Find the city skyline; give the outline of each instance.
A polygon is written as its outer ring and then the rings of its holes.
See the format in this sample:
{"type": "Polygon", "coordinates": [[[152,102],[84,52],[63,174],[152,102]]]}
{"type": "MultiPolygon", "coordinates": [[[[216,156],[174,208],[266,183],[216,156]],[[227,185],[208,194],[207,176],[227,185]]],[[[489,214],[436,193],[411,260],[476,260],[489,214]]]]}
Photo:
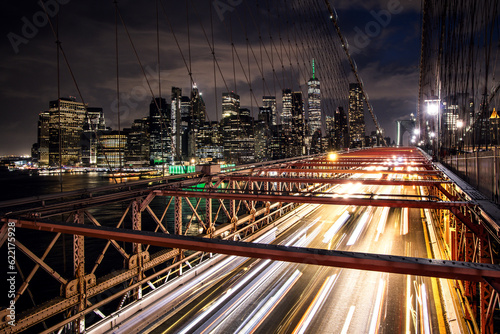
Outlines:
{"type": "MultiPolygon", "coordinates": [[[[415,108],[416,103],[410,96],[416,92],[418,56],[418,41],[407,38],[413,36],[418,39],[418,14],[420,5],[407,1],[398,2],[402,10],[392,16],[390,24],[383,26],[379,24],[380,31],[378,35],[362,41],[358,29],[364,30],[368,22],[377,22],[371,12],[379,13],[387,8],[388,4],[382,1],[370,3],[340,1],[336,6],[341,27],[353,50],[357,46],[354,56],[375,110],[393,110],[393,113],[378,114],[386,135],[391,135],[394,120],[407,117],[415,108]],[[378,77],[378,73],[389,68],[392,75],[380,85],[374,78],[378,77]],[[395,41],[394,47],[381,47],[388,41],[395,41]],[[387,86],[396,94],[387,97],[387,86]],[[415,24],[408,24],[408,18],[412,19],[415,24]],[[398,59],[394,51],[401,52],[398,59]]],[[[3,103],[2,114],[4,121],[0,127],[0,142],[7,143],[0,146],[0,154],[29,154],[30,145],[35,141],[37,116],[45,109],[45,101],[57,98],[57,81],[55,65],[56,52],[49,26],[37,27],[37,34],[24,43],[19,44],[16,53],[7,37],[1,45],[4,73],[1,97],[3,103]]],[[[84,9],[76,1],[58,6],[61,13],[61,39],[86,103],[101,106],[104,111],[107,124],[117,129],[116,96],[116,80],[114,70],[114,9],[89,1],[84,9]],[[92,20],[87,14],[103,6],[100,16],[92,20]],[[81,30],[90,23],[89,30],[81,30]],[[80,48],[86,44],[93,48],[80,48]],[[77,17],[73,15],[77,12],[82,13],[77,17]]],[[[154,20],[145,25],[139,14],[149,14],[142,17],[152,17],[149,9],[123,6],[123,16],[131,26],[131,35],[143,60],[144,69],[156,93],[158,72],[160,72],[163,97],[170,95],[168,91],[170,86],[178,86],[184,90],[190,89],[191,82],[178,50],[169,35],[169,43],[162,43],[160,71],[156,70],[156,40],[154,20]],[[130,18],[134,16],[139,18],[135,21],[130,18]]],[[[120,111],[122,122],[131,122],[146,111],[151,97],[144,93],[147,87],[122,27],[120,27],[119,61],[122,77],[120,81],[120,92],[129,96],[121,102],[120,111]]],[[[207,104],[207,114],[210,120],[217,120],[220,103],[215,96],[213,80],[212,62],[206,51],[197,53],[195,49],[205,43],[202,31],[196,27],[194,17],[191,32],[193,58],[192,63],[194,78],[207,104]]],[[[29,21],[41,10],[39,5],[9,4],[10,15],[2,25],[4,36],[14,33],[22,37],[23,16],[29,21]]],[[[216,36],[220,41],[216,46],[216,52],[222,58],[231,59],[231,48],[228,44],[224,25],[228,23],[230,16],[236,19],[244,13],[247,5],[243,4],[225,13],[222,22],[214,12],[216,36]]],[[[241,95],[242,106],[250,109],[256,118],[258,110],[256,100],[249,92],[247,83],[234,83],[231,77],[232,63],[224,61],[221,65],[228,79],[227,85],[241,95]]],[[[171,18],[181,41],[186,41],[184,7],[169,1],[169,6],[183,14],[171,18]]],[[[61,60],[62,86],[61,96],[76,96],[80,99],[64,64],[61,60]]],[[[257,76],[251,80],[255,96],[274,95],[279,97],[281,90],[280,86],[263,88],[261,79],[257,76]]],[[[220,76],[217,80],[217,95],[226,90],[220,76]]],[[[306,80],[299,80],[293,90],[297,90],[299,82],[304,94],[306,86],[306,80]]],[[[169,34],[167,24],[162,21],[162,38],[169,34]]],[[[251,73],[259,73],[258,67],[252,65],[251,73]]],[[[272,73],[266,73],[268,82],[272,82],[272,73]]],[[[330,108],[328,114],[333,115],[334,108],[330,108]]],[[[318,70],[324,65],[318,61],[318,70]]],[[[187,57],[185,45],[182,50],[187,57]]]]}

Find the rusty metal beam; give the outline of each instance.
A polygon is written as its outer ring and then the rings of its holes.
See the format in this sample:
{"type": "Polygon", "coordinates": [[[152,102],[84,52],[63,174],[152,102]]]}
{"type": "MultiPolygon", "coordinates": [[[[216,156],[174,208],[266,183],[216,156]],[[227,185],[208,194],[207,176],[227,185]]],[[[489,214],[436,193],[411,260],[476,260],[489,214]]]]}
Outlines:
{"type": "Polygon", "coordinates": [[[323,169],[317,168],[305,169],[283,168],[278,168],[274,167],[265,169],[265,171],[273,171],[283,173],[317,173],[340,174],[396,174],[413,174],[430,176],[437,175],[442,175],[441,171],[433,170],[404,171],[387,170],[381,171],[370,170],[356,169],[329,169],[327,168],[323,169]]]}
{"type": "Polygon", "coordinates": [[[231,175],[223,175],[219,178],[224,181],[243,181],[266,182],[294,182],[309,183],[332,184],[339,184],[360,183],[364,185],[387,185],[394,186],[392,185],[403,186],[432,186],[439,184],[453,183],[452,181],[438,180],[399,180],[391,179],[393,180],[375,179],[353,179],[343,178],[339,179],[329,178],[299,177],[281,177],[277,176],[273,177],[265,176],[253,176],[231,175]]]}
{"type": "Polygon", "coordinates": [[[247,257],[267,259],[297,263],[302,263],[362,270],[444,278],[471,281],[481,281],[485,279],[498,283],[500,279],[500,266],[492,264],[437,260],[411,257],[361,253],[309,248],[302,248],[278,245],[260,244],[174,235],[167,235],[163,233],[118,229],[109,227],[99,227],[70,223],[41,222],[13,219],[9,219],[9,222],[15,222],[17,228],[23,228],[72,234],[76,234],[103,239],[112,239],[127,242],[148,244],[161,247],[188,249],[208,252],[247,257]]]}
{"type": "Polygon", "coordinates": [[[426,167],[430,165],[421,163],[412,164],[406,163],[398,165],[389,165],[386,163],[369,161],[363,162],[355,161],[357,162],[345,161],[318,161],[316,162],[305,162],[295,163],[289,164],[289,166],[300,167],[367,167],[371,166],[380,167],[408,167],[406,166],[415,167],[426,167]]]}
{"type": "Polygon", "coordinates": [[[395,207],[421,208],[434,209],[449,209],[453,207],[469,206],[469,202],[462,202],[419,200],[387,199],[377,198],[377,199],[367,194],[367,198],[351,198],[319,196],[309,196],[300,194],[296,196],[290,195],[278,195],[260,194],[240,193],[206,192],[179,190],[156,190],[157,195],[170,196],[177,196],[199,198],[211,198],[235,200],[247,200],[276,202],[297,203],[325,204],[330,205],[345,205],[395,207]]]}

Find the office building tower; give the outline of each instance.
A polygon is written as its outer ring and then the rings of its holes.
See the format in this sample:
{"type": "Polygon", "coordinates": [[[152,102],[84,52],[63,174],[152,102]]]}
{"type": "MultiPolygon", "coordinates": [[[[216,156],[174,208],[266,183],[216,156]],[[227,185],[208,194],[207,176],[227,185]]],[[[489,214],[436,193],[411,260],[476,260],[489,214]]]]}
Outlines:
{"type": "Polygon", "coordinates": [[[282,107],[281,120],[281,124],[285,127],[289,127],[291,126],[292,116],[292,91],[289,89],[284,89],[282,92],[282,107]]]}
{"type": "Polygon", "coordinates": [[[50,132],[50,111],[44,111],[39,114],[38,125],[38,135],[37,148],[38,150],[37,155],[39,166],[45,166],[49,165],[49,154],[50,132]]]}
{"type": "Polygon", "coordinates": [[[201,147],[200,129],[206,121],[206,106],[201,93],[198,89],[196,85],[194,85],[191,92],[191,120],[189,124],[189,144],[188,142],[189,149],[189,160],[194,157],[198,157],[197,151],[199,147],[201,147]]]}
{"type": "Polygon", "coordinates": [[[81,147],[81,141],[86,114],[86,105],[80,102],[76,102],[76,98],[61,98],[58,100],[50,101],[49,106],[49,112],[50,116],[49,125],[49,166],[67,165],[74,166],[81,165],[82,152],[81,147]]]}
{"type": "Polygon", "coordinates": [[[221,129],[216,121],[210,122],[204,122],[199,131],[199,145],[197,146],[196,153],[197,158],[202,162],[218,161],[223,159],[223,154],[224,148],[222,144],[221,133],[221,129]]]}
{"type": "Polygon", "coordinates": [[[277,125],[278,123],[277,107],[276,98],[275,96],[263,96],[263,107],[265,108],[269,108],[271,111],[271,124],[269,125],[277,125]]]}
{"type": "Polygon", "coordinates": [[[258,120],[261,121],[265,122],[265,123],[268,127],[272,125],[272,109],[268,107],[259,107],[259,109],[258,120]]]}
{"type": "Polygon", "coordinates": [[[83,127],[82,148],[82,165],[88,167],[92,166],[96,166],[97,162],[97,156],[98,146],[99,142],[97,137],[101,132],[106,130],[105,120],[102,108],[88,107],[87,109],[87,113],[83,127]]]}
{"type": "Polygon", "coordinates": [[[362,92],[361,87],[358,83],[351,83],[349,86],[349,104],[348,121],[349,137],[350,147],[363,147],[365,139],[365,132],[364,109],[364,100],[362,92]]]}
{"type": "Polygon", "coordinates": [[[125,152],[125,161],[124,166],[129,168],[150,166],[150,145],[149,122],[148,117],[143,118],[134,120],[130,128],[123,129],[123,131],[126,136],[126,140],[127,142],[125,152]]]}
{"type": "Polygon", "coordinates": [[[344,149],[349,147],[348,119],[346,114],[343,109],[340,105],[335,111],[334,120],[334,134],[333,136],[334,140],[333,145],[336,150],[344,149]]]}
{"type": "Polygon", "coordinates": [[[167,104],[166,99],[162,98],[156,98],[150,103],[149,124],[148,123],[150,144],[149,146],[150,162],[151,165],[164,163],[172,161],[171,136],[171,118],[170,105],[167,104]]]}
{"type": "Polygon", "coordinates": [[[291,156],[299,156],[305,154],[305,137],[306,131],[305,127],[304,106],[302,92],[292,92],[292,107],[291,111],[292,121],[292,125],[291,129],[292,133],[292,141],[291,145],[293,145],[292,150],[293,151],[291,156]]]}
{"type": "Polygon", "coordinates": [[[233,92],[229,92],[227,93],[223,93],[222,96],[222,118],[226,118],[232,116],[237,116],[239,112],[240,106],[240,96],[236,94],[233,92]]]}
{"type": "Polygon", "coordinates": [[[181,109],[182,89],[177,87],[172,87],[171,94],[171,124],[172,130],[171,134],[172,152],[172,161],[182,161],[182,128],[181,109]]]}
{"type": "MultiPolygon", "coordinates": [[[[320,82],[315,74],[315,63],[313,58],[312,63],[312,78],[308,82],[308,111],[309,129],[309,133],[312,135],[315,131],[319,129],[321,131],[322,121],[321,105],[320,82]]],[[[321,133],[320,131],[320,137],[321,133]]]]}
{"type": "Polygon", "coordinates": [[[106,131],[99,134],[99,143],[97,157],[97,167],[104,168],[116,168],[123,167],[125,152],[125,148],[127,141],[126,135],[121,131],[106,131]]]}

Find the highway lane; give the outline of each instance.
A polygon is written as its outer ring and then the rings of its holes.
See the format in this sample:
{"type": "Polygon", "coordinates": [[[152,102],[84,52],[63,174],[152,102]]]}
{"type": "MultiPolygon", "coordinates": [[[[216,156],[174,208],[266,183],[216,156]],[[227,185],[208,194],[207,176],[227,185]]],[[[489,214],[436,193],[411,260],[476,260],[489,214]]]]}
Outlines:
{"type": "MultiPolygon", "coordinates": [[[[430,279],[410,276],[340,269],[301,264],[293,264],[256,260],[249,260],[216,284],[211,289],[183,307],[181,311],[166,320],[152,332],[178,332],[193,333],[224,332],[291,333],[371,333],[417,332],[432,333],[439,332],[440,324],[436,309],[440,307],[439,299],[433,298],[436,292],[430,279]]],[[[301,226],[310,226],[307,230],[307,239],[290,237],[290,232],[281,239],[284,243],[311,247],[424,257],[428,257],[419,210],[376,208],[359,208],[332,206],[322,206],[302,220],[301,226]],[[404,219],[408,211],[410,219],[404,219]]],[[[357,192],[390,193],[401,193],[400,187],[359,187],[355,185],[346,185],[335,191],[351,197],[357,192]]],[[[403,189],[411,194],[415,189],[403,189]]]]}

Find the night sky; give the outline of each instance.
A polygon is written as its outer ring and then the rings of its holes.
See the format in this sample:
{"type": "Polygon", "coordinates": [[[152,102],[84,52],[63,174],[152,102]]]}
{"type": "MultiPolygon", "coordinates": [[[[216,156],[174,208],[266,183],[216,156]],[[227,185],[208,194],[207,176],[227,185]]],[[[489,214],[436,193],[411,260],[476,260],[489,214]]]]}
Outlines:
{"type": "MultiPolygon", "coordinates": [[[[330,4],[335,7],[341,29],[348,41],[376,115],[387,136],[395,139],[396,120],[409,118],[411,113],[415,113],[417,100],[420,50],[420,0],[394,0],[338,1],[330,0],[330,4]]],[[[2,41],[0,45],[1,67],[0,88],[0,155],[12,155],[29,154],[32,145],[37,139],[37,122],[39,113],[48,109],[48,102],[57,98],[56,46],[54,36],[37,1],[8,1],[3,4],[4,16],[1,21],[2,41]]],[[[58,15],[60,41],[65,51],[84,100],[90,107],[103,107],[107,125],[117,129],[117,110],[115,42],[115,9],[112,1],[80,0],[44,0],[55,24],[58,15]]],[[[249,14],[247,0],[193,0],[189,2],[162,0],[185,58],[191,50],[191,65],[193,77],[205,100],[210,121],[220,119],[220,95],[227,89],[219,76],[217,80],[217,113],[214,98],[213,61],[202,27],[210,37],[210,27],[213,23],[216,53],[229,89],[235,88],[241,96],[242,106],[256,108],[243,75],[239,74],[234,84],[230,44],[227,37],[227,23],[233,22],[233,38],[240,49],[246,49],[244,35],[236,19],[251,18],[265,26],[259,17],[266,17],[266,12],[249,14]],[[208,9],[215,4],[230,6],[221,16],[214,10],[212,23],[208,9]],[[187,28],[189,21],[190,51],[187,46],[187,28]]],[[[142,2],[121,0],[118,4],[155,95],[158,91],[156,15],[156,2],[152,0],[142,2]]],[[[148,115],[151,95],[124,29],[119,25],[119,59],[121,106],[120,113],[121,127],[129,127],[133,119],[148,115]]],[[[163,97],[170,96],[171,85],[181,87],[184,95],[189,95],[190,81],[186,67],[174,40],[164,13],[160,10],[160,77],[163,97]]],[[[61,55],[60,70],[61,96],[73,96],[82,101],[61,55]]],[[[256,65],[251,65],[252,82],[258,87],[261,80],[256,65]]],[[[366,114],[367,132],[374,128],[370,117],[366,114]]],[[[259,101],[266,89],[255,89],[255,94],[259,101]]],[[[272,2],[260,0],[261,8],[272,2]]],[[[255,28],[248,33],[255,38],[255,28]]],[[[323,0],[318,0],[323,9],[323,0]]],[[[329,15],[325,8],[324,16],[329,15]]]]}

